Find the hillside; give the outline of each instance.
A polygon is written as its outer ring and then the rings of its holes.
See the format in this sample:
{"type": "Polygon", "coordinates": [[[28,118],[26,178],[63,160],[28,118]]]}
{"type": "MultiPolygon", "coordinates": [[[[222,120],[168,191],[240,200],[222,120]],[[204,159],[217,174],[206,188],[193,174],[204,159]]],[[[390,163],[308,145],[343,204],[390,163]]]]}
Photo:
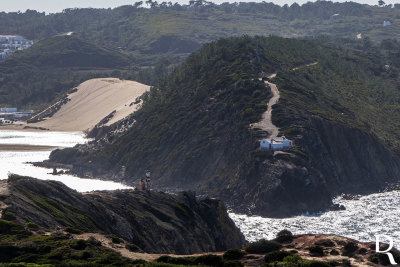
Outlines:
{"type": "Polygon", "coordinates": [[[146,92],[149,91],[150,87],[133,81],[121,80],[113,78],[99,78],[86,81],[77,87],[75,92],[71,93],[64,99],[56,103],[30,119],[30,121],[40,121],[33,123],[29,123],[25,126],[32,127],[49,129],[53,131],[87,131],[91,130],[96,126],[110,125],[123,119],[128,116],[139,108],[142,102],[139,98],[146,92]]]}
{"type": "Polygon", "coordinates": [[[361,193],[379,190],[389,183],[398,181],[400,170],[398,142],[399,129],[394,126],[398,113],[390,111],[398,109],[399,92],[397,88],[399,69],[389,56],[397,50],[382,52],[372,47],[347,48],[317,40],[305,41],[272,37],[243,37],[224,39],[212,43],[190,56],[187,61],[150,93],[141,110],[134,114],[135,125],[123,136],[115,141],[108,142],[103,139],[99,139],[97,148],[82,147],[52,153],[51,160],[75,165],[73,171],[81,174],[91,172],[93,176],[109,177],[120,172],[121,166],[127,166],[127,175],[118,179],[129,184],[142,175],[146,169],[152,170],[156,187],[169,190],[194,189],[200,193],[221,197],[235,211],[273,216],[285,216],[310,211],[317,211],[329,208],[333,196],[344,192],[361,193]],[[294,140],[295,146],[289,153],[270,153],[259,151],[259,138],[267,133],[249,128],[250,124],[259,121],[271,95],[263,82],[257,79],[275,72],[279,73],[273,80],[281,90],[281,98],[273,111],[272,120],[284,134],[294,140]],[[293,70],[294,67],[304,66],[315,61],[319,64],[293,70]],[[383,66],[391,63],[389,71],[383,66]]]}
{"type": "MultiPolygon", "coordinates": [[[[243,236],[228,216],[225,208],[221,201],[209,199],[198,200],[191,192],[183,192],[178,195],[171,195],[155,191],[149,192],[131,190],[94,192],[83,194],[77,192],[56,181],[44,181],[12,174],[8,179],[0,181],[0,265],[38,266],[147,266],[151,267],[176,266],[277,266],[275,264],[295,266],[356,266],[380,266],[389,264],[387,255],[375,253],[375,243],[361,243],[348,238],[332,235],[294,235],[286,230],[281,231],[274,240],[261,240],[250,243],[245,242],[243,236]]],[[[398,250],[392,248],[391,252],[398,263],[400,257],[398,250]]],[[[381,244],[381,250],[387,245],[381,244]]]]}
{"type": "Polygon", "coordinates": [[[73,36],[56,36],[37,43],[28,49],[15,54],[0,64],[0,104],[20,107],[35,106],[52,102],[56,97],[60,97],[73,87],[86,80],[96,77],[108,77],[113,71],[120,70],[129,69],[132,62],[132,59],[120,53],[102,48],[73,36]]]}
{"type": "Polygon", "coordinates": [[[173,57],[195,51],[203,44],[210,42],[222,37],[249,35],[276,35],[286,37],[314,36],[322,34],[339,37],[355,38],[358,33],[375,41],[400,37],[398,11],[400,5],[382,7],[364,5],[351,2],[337,3],[322,1],[300,5],[296,4],[281,6],[271,3],[231,3],[216,4],[204,1],[193,1],[188,5],[183,5],[154,1],[146,4],[138,2],[131,5],[122,6],[114,9],[68,9],[60,13],[47,15],[30,10],[25,13],[4,13],[0,15],[0,32],[24,35],[30,39],[39,40],[58,34],[73,32],[89,42],[113,49],[119,48],[139,56],[141,64],[150,65],[154,63],[153,59],[161,54],[173,57]],[[383,27],[383,20],[389,20],[393,24],[389,27],[383,27]]]}
{"type": "Polygon", "coordinates": [[[61,183],[53,181],[44,181],[15,175],[6,180],[0,181],[2,219],[10,220],[20,225],[30,222],[41,228],[55,230],[59,228],[71,233],[81,233],[86,232],[113,235],[124,240],[141,251],[149,253],[167,253],[190,254],[203,252],[220,251],[232,248],[241,248],[245,243],[244,237],[229,217],[222,201],[208,199],[198,200],[192,193],[184,192],[178,195],[171,195],[160,192],[147,192],[130,190],[95,192],[82,194],[70,189],[61,183]]]}
{"type": "Polygon", "coordinates": [[[37,67],[54,68],[76,67],[77,68],[115,68],[124,67],[130,64],[129,58],[120,53],[102,48],[94,44],[85,41],[74,36],[62,35],[64,36],[57,36],[45,39],[37,43],[27,50],[16,54],[6,61],[6,65],[11,66],[27,64],[30,64],[37,67]]]}
{"type": "Polygon", "coordinates": [[[206,43],[231,36],[275,35],[285,37],[305,38],[322,35],[337,38],[347,38],[364,43],[374,43],[389,39],[399,39],[400,33],[398,25],[400,21],[398,14],[399,5],[369,6],[350,2],[340,3],[321,1],[301,5],[296,4],[281,6],[270,3],[224,3],[219,5],[204,1],[191,1],[189,5],[152,2],[141,2],[112,9],[67,9],[60,13],[47,15],[30,10],[23,13],[0,13],[0,34],[18,34],[39,42],[33,47],[9,60],[7,67],[0,67],[0,104],[28,108],[44,107],[71,88],[88,79],[100,77],[109,77],[133,80],[150,85],[155,85],[191,53],[199,49],[206,43]],[[56,72],[50,69],[43,70],[43,67],[63,67],[56,72]],[[391,25],[383,27],[383,21],[390,21],[391,25]],[[72,32],[71,36],[65,35],[72,32]]]}

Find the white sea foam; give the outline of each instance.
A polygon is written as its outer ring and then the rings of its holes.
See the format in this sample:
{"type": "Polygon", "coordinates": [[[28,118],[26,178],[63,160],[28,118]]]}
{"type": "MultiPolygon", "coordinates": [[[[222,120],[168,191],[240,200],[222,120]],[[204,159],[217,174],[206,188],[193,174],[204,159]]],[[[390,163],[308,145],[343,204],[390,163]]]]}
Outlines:
{"type": "MultiPolygon", "coordinates": [[[[48,159],[51,151],[0,151],[0,179],[6,179],[9,173],[13,173],[45,180],[56,180],[62,182],[72,189],[82,192],[97,190],[106,190],[125,189],[130,187],[110,181],[106,181],[94,179],[84,179],[69,175],[51,175],[51,170],[44,168],[36,167],[26,162],[39,162],[48,159]]],[[[78,132],[36,132],[14,131],[0,131],[0,144],[30,145],[39,145],[63,147],[72,147],[77,144],[81,144],[88,141],[83,134],[78,132]]]]}
{"type": "Polygon", "coordinates": [[[247,240],[254,241],[262,238],[273,239],[280,230],[287,229],[296,234],[334,234],[348,237],[365,242],[375,242],[375,234],[383,234],[393,237],[396,248],[400,248],[400,191],[392,191],[390,192],[378,193],[360,197],[358,200],[346,200],[341,197],[334,200],[334,202],[345,206],[347,210],[339,211],[332,211],[319,214],[298,216],[280,219],[267,218],[229,213],[231,217],[244,234],[247,240]]]}

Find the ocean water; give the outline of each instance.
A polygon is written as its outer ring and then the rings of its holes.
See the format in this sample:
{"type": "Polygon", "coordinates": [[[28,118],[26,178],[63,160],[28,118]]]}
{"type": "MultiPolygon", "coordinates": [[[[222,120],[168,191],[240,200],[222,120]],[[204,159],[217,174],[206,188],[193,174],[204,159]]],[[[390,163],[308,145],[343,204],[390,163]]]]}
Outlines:
{"type": "Polygon", "coordinates": [[[0,130],[0,144],[4,144],[9,145],[13,144],[20,145],[29,145],[36,146],[34,145],[48,146],[71,147],[75,146],[76,144],[80,144],[84,143],[88,141],[82,133],[78,132],[40,132],[18,131],[0,130]]]}
{"type": "MultiPolygon", "coordinates": [[[[355,200],[347,200],[340,197],[336,198],[334,202],[345,206],[347,210],[339,211],[332,211],[316,214],[298,216],[280,219],[267,218],[230,213],[230,216],[243,233],[248,241],[254,241],[262,238],[273,239],[279,231],[286,229],[295,234],[334,234],[349,237],[364,242],[375,242],[375,235],[386,235],[391,237],[394,241],[395,247],[400,248],[400,191],[385,192],[362,196],[355,200]]],[[[389,240],[382,239],[385,243],[389,240]]]]}
{"type": "MultiPolygon", "coordinates": [[[[0,151],[0,179],[6,179],[9,173],[32,177],[45,180],[54,180],[59,181],[67,185],[67,186],[80,192],[85,192],[97,190],[105,190],[126,189],[130,187],[115,182],[93,179],[85,179],[69,175],[55,175],[49,174],[53,171],[51,169],[36,167],[27,162],[39,162],[48,159],[52,150],[44,151],[0,151]]],[[[38,145],[62,147],[72,147],[77,144],[81,144],[88,141],[82,133],[78,132],[37,132],[15,131],[10,131],[0,130],[0,144],[14,145],[38,145]]]]}
{"type": "MultiPolygon", "coordinates": [[[[360,197],[356,200],[347,200],[340,197],[333,202],[346,206],[346,211],[333,211],[317,214],[305,215],[279,219],[265,218],[257,216],[250,216],[229,212],[230,216],[243,233],[248,241],[254,241],[262,238],[273,239],[280,230],[287,229],[296,234],[320,233],[340,235],[367,242],[374,242],[376,234],[384,234],[392,237],[396,247],[400,249],[400,191],[393,191],[389,192],[379,193],[360,197]]],[[[125,189],[130,187],[115,182],[92,179],[84,179],[68,175],[51,175],[52,170],[33,166],[27,162],[38,162],[48,159],[51,151],[0,151],[0,179],[6,179],[9,173],[14,173],[46,180],[57,180],[80,192],[86,192],[96,190],[106,190],[125,189]]],[[[72,147],[77,144],[81,144],[88,141],[82,133],[76,132],[31,132],[9,131],[0,130],[0,144],[35,145],[41,145],[63,147],[72,147]]]]}

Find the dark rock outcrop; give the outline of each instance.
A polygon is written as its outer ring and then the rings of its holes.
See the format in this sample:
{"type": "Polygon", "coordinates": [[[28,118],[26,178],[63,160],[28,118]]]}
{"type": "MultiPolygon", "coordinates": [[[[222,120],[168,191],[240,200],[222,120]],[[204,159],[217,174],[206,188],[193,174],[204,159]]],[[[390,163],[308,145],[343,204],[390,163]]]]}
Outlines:
{"type": "Polygon", "coordinates": [[[373,135],[356,129],[315,116],[310,116],[307,120],[301,121],[297,127],[301,130],[294,143],[303,150],[286,151],[289,153],[277,153],[264,157],[260,157],[247,166],[249,173],[244,173],[235,187],[226,189],[222,198],[239,211],[277,217],[288,216],[298,213],[325,211],[330,208],[337,209],[331,202],[332,198],[342,193],[359,194],[364,194],[382,190],[392,183],[397,182],[400,176],[400,160],[373,135]],[[236,198],[229,197],[232,191],[236,198]],[[253,205],[247,205],[243,203],[250,203],[253,205]]]}
{"type": "Polygon", "coordinates": [[[210,199],[198,200],[193,193],[184,192],[176,196],[160,192],[146,192],[130,190],[110,191],[95,192],[82,194],[70,189],[61,183],[53,181],[45,181],[24,177],[12,176],[6,181],[1,181],[1,187],[8,190],[1,190],[8,193],[2,198],[7,207],[7,214],[14,214],[16,221],[20,223],[30,221],[44,228],[54,229],[60,226],[74,228],[87,232],[100,232],[106,234],[114,234],[134,244],[144,251],[151,253],[170,253],[185,254],[215,251],[221,251],[231,248],[241,248],[245,243],[244,237],[228,215],[225,206],[221,201],[210,199]]]}
{"type": "Polygon", "coordinates": [[[313,167],[313,171],[320,177],[325,178],[319,182],[326,185],[332,193],[367,193],[381,189],[388,183],[398,181],[400,174],[400,160],[373,135],[341,124],[328,121],[312,115],[308,121],[308,124],[303,138],[299,140],[299,144],[305,147],[310,157],[309,162],[319,162],[313,167]]]}

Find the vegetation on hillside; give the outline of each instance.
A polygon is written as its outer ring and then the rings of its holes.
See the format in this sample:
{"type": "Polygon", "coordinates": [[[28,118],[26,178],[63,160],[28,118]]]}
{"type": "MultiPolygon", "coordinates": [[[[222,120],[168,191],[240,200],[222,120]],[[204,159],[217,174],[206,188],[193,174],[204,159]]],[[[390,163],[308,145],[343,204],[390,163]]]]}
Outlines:
{"type": "Polygon", "coordinates": [[[0,183],[1,188],[7,186],[10,193],[6,196],[0,196],[1,201],[7,206],[3,213],[2,219],[12,220],[21,224],[34,228],[30,223],[42,228],[55,229],[59,228],[71,233],[93,232],[105,234],[115,243],[122,243],[129,242],[130,248],[151,253],[175,253],[188,254],[209,251],[218,251],[236,247],[241,247],[246,243],[242,234],[229,217],[222,202],[217,200],[198,200],[194,194],[183,192],[178,195],[172,195],[159,192],[150,193],[141,191],[124,190],[97,192],[82,194],[70,189],[62,183],[53,181],[44,181],[16,175],[11,175],[8,180],[0,183]]]}
{"type": "Polygon", "coordinates": [[[57,36],[37,43],[29,49],[16,53],[4,62],[0,63],[0,104],[12,105],[17,107],[48,103],[84,81],[91,78],[109,76],[115,74],[115,76],[122,76],[121,72],[115,72],[118,70],[125,71],[130,69],[132,64],[132,59],[118,52],[105,49],[89,43],[72,36],[57,36]]]}
{"type": "MultiPolygon", "coordinates": [[[[156,267],[203,266],[215,267],[234,266],[241,267],[245,265],[240,261],[245,253],[238,258],[232,259],[211,254],[206,254],[199,256],[188,256],[184,257],[160,256],[155,262],[147,262],[143,260],[132,260],[124,257],[119,253],[103,246],[101,242],[93,238],[86,240],[78,239],[74,239],[71,234],[61,232],[48,229],[47,233],[41,228],[30,229],[17,224],[11,221],[0,219],[0,266],[44,266],[48,267],[57,266],[132,266],[156,267]]],[[[264,258],[264,262],[254,261],[263,266],[288,266],[307,266],[320,267],[338,266],[339,262],[333,261],[325,263],[318,261],[306,260],[296,255],[297,250],[285,251],[280,251],[278,247],[272,252],[267,253],[263,252],[257,254],[267,254],[264,258]]],[[[386,262],[384,258],[377,255],[370,260],[377,263],[386,262]]],[[[253,259],[257,259],[259,255],[253,255],[253,259]]],[[[140,257],[139,253],[136,257],[140,257]]],[[[398,255],[396,252],[396,259],[398,255]]]]}
{"type": "Polygon", "coordinates": [[[112,76],[127,79],[132,79],[151,85],[156,85],[160,78],[166,75],[191,52],[196,50],[206,43],[223,37],[247,35],[274,35],[288,37],[299,37],[321,35],[344,37],[355,39],[357,34],[361,32],[364,42],[378,41],[390,38],[399,38],[400,32],[396,24],[400,23],[399,6],[371,6],[348,2],[344,3],[336,3],[320,1],[313,3],[286,5],[282,7],[271,3],[224,3],[219,5],[204,1],[191,1],[189,5],[182,5],[163,2],[149,1],[145,3],[149,8],[144,8],[145,4],[141,2],[112,9],[67,9],[60,13],[48,15],[30,10],[23,12],[0,13],[0,34],[18,34],[37,41],[50,39],[31,48],[31,52],[23,52],[13,57],[4,65],[0,65],[0,104],[23,107],[47,104],[56,98],[86,79],[103,76],[107,77],[112,76]],[[80,39],[79,43],[74,37],[65,44],[61,40],[68,36],[53,38],[51,37],[73,31],[72,35],[80,39]],[[381,23],[385,20],[391,21],[392,25],[384,27],[381,23]],[[62,65],[62,69],[42,69],[62,65]],[[77,66],[85,70],[76,71],[77,66]],[[127,71],[127,60],[130,67],[127,71]]]}
{"type": "Polygon", "coordinates": [[[0,13],[0,32],[11,34],[20,34],[32,39],[39,40],[58,34],[69,32],[73,32],[86,40],[109,48],[120,49],[149,56],[143,63],[151,64],[152,55],[161,53],[170,55],[192,52],[197,49],[203,44],[219,38],[245,34],[254,35],[276,35],[288,37],[294,37],[327,34],[335,36],[356,38],[356,34],[360,33],[375,40],[380,40],[400,36],[399,28],[395,26],[400,20],[398,15],[399,5],[390,5],[382,7],[364,5],[350,2],[342,3],[335,3],[324,1],[311,2],[301,5],[295,4],[281,6],[270,3],[225,3],[218,5],[211,2],[199,1],[190,1],[189,5],[179,5],[178,3],[150,1],[145,4],[141,2],[112,9],[67,9],[60,13],[47,15],[35,11],[29,10],[24,13],[0,13]],[[388,27],[382,27],[383,20],[390,20],[394,26],[388,27]]]}
{"type": "Polygon", "coordinates": [[[0,265],[3,266],[133,266],[134,262],[109,249],[104,247],[96,240],[91,240],[87,241],[70,239],[70,236],[62,233],[47,235],[41,229],[42,234],[38,234],[13,222],[0,219],[0,265]],[[32,265],[33,263],[38,265],[32,265]]]}
{"type": "Polygon", "coordinates": [[[339,53],[337,45],[328,44],[324,52],[320,54],[317,65],[301,68],[294,71],[281,71],[275,80],[281,92],[281,98],[273,113],[273,121],[290,137],[295,137],[296,131],[291,132],[293,124],[298,124],[308,114],[318,115],[323,118],[350,126],[375,135],[385,144],[400,155],[400,129],[397,124],[400,119],[400,67],[399,63],[400,45],[396,40],[387,40],[379,46],[373,46],[366,44],[357,46],[339,53]]]}
{"type": "Polygon", "coordinates": [[[261,37],[246,37],[223,39],[205,46],[201,51],[192,55],[170,76],[151,91],[141,110],[135,114],[137,122],[131,131],[103,152],[100,156],[109,158],[112,164],[127,166],[127,171],[135,175],[149,168],[159,177],[163,179],[185,177],[187,183],[200,182],[198,178],[206,173],[210,175],[217,175],[209,165],[207,158],[215,158],[217,165],[219,159],[221,164],[232,164],[245,155],[239,155],[244,151],[254,151],[256,138],[248,128],[249,124],[258,121],[266,108],[270,93],[259,79],[263,72],[267,73],[308,63],[316,59],[315,46],[308,42],[274,37],[267,38],[261,37]]]}
{"type": "Polygon", "coordinates": [[[58,36],[46,39],[37,43],[27,50],[23,52],[17,53],[5,62],[7,66],[17,66],[25,64],[30,64],[37,67],[54,68],[103,68],[116,69],[129,66],[131,64],[131,60],[125,55],[115,51],[105,49],[91,43],[89,43],[74,36],[58,36]]]}
{"type": "MultiPolygon", "coordinates": [[[[193,54],[166,79],[160,82],[145,99],[142,109],[134,114],[135,125],[122,137],[98,151],[75,149],[52,152],[51,160],[73,164],[77,170],[91,171],[93,176],[108,175],[110,170],[118,174],[122,166],[126,166],[127,174],[123,181],[129,181],[141,176],[146,169],[151,169],[159,188],[196,189],[222,198],[229,203],[234,200],[234,208],[257,203],[259,210],[289,214],[289,210],[304,209],[325,209],[333,191],[329,193],[319,176],[302,170],[311,170],[318,165],[309,163],[322,159],[317,157],[312,161],[307,153],[318,138],[319,130],[308,127],[308,120],[314,116],[347,128],[349,132],[355,129],[353,138],[360,140],[359,134],[368,137],[370,151],[356,157],[375,161],[380,160],[371,156],[371,149],[386,155],[394,168],[387,173],[387,178],[374,178],[374,188],[379,187],[384,179],[394,179],[398,169],[390,151],[381,146],[381,142],[392,151],[397,152],[399,130],[395,125],[398,120],[399,90],[398,44],[395,40],[385,42],[379,47],[363,42],[325,38],[299,40],[276,37],[243,37],[226,38],[206,45],[199,51],[193,54]],[[270,96],[269,90],[259,78],[275,72],[279,74],[271,81],[277,84],[282,97],[273,110],[273,122],[281,129],[281,133],[294,140],[296,145],[290,154],[273,155],[259,150],[259,139],[267,133],[250,128],[250,124],[260,120],[270,96]],[[273,193],[280,181],[285,181],[285,189],[293,196],[289,202],[283,193],[273,193]],[[286,170],[283,161],[299,167],[292,173],[286,170]],[[312,187],[302,180],[315,179],[312,187]],[[310,203],[297,205],[300,199],[310,203]],[[312,134],[310,138],[302,139],[305,134],[312,134]],[[277,210],[278,203],[286,206],[277,210]]],[[[328,170],[326,180],[332,181],[333,185],[329,190],[340,190],[348,184],[336,184],[328,170]]],[[[351,146],[331,155],[329,159],[337,164],[345,164],[338,156],[351,146]]],[[[342,165],[352,175],[362,167],[342,165]]],[[[361,153],[358,148],[348,154],[361,153]]],[[[372,171],[379,175],[382,169],[372,171]]]]}

